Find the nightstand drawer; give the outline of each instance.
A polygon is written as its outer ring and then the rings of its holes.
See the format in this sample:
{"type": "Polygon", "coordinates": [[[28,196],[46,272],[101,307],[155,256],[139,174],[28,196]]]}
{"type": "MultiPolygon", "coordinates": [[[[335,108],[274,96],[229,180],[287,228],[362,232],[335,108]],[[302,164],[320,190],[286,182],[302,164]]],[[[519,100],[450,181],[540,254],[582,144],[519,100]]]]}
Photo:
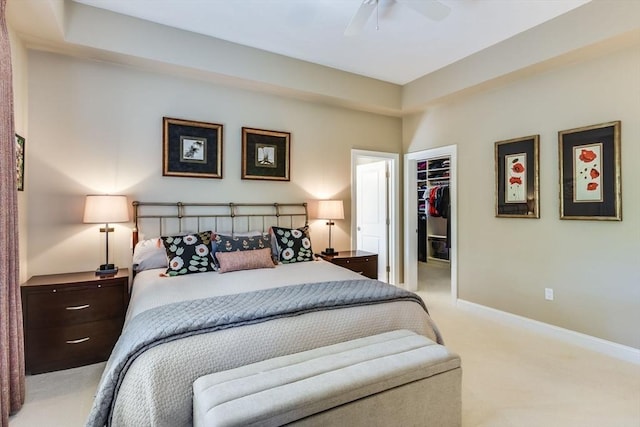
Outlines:
{"type": "Polygon", "coordinates": [[[25,309],[29,314],[26,324],[27,328],[33,328],[48,327],[77,324],[124,316],[125,303],[121,286],[89,285],[83,288],[69,289],[62,287],[55,289],[41,290],[29,292],[25,309]]]}
{"type": "Polygon", "coordinates": [[[374,279],[378,279],[378,258],[377,254],[358,250],[359,251],[340,251],[339,253],[330,255],[324,254],[318,254],[319,257],[334,264],[348,269],[363,275],[363,276],[374,279]]]}
{"type": "Polygon", "coordinates": [[[32,374],[73,367],[103,361],[107,359],[121,331],[123,323],[122,319],[117,318],[110,320],[86,323],[64,327],[33,329],[26,334],[26,344],[29,349],[26,362],[32,374]]]}
{"type": "Polygon", "coordinates": [[[333,263],[342,267],[347,268],[363,275],[364,276],[370,277],[377,273],[377,266],[375,266],[373,261],[369,258],[357,258],[351,259],[346,258],[342,259],[337,259],[333,260],[333,263]]]}

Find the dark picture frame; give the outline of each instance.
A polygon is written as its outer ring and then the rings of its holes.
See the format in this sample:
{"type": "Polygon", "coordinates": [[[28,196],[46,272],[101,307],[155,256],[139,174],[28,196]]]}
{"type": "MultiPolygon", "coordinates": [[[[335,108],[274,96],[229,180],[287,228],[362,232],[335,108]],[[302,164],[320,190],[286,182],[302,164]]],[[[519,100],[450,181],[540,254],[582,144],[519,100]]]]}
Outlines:
{"type": "Polygon", "coordinates": [[[242,179],[255,180],[290,181],[290,140],[291,136],[290,132],[275,131],[243,127],[242,130],[242,179]]]}
{"type": "Polygon", "coordinates": [[[163,117],[163,176],[222,179],[223,175],[222,171],[223,163],[223,125],[197,121],[163,117]]]}
{"type": "Polygon", "coordinates": [[[16,171],[17,191],[24,191],[24,177],[25,155],[25,147],[26,139],[15,133],[15,140],[16,162],[16,171]]]}
{"type": "Polygon", "coordinates": [[[496,217],[531,218],[540,218],[539,197],[539,135],[528,136],[495,142],[495,169],[496,181],[495,185],[496,217]]]}
{"type": "Polygon", "coordinates": [[[612,121],[611,122],[571,129],[558,132],[559,154],[560,219],[593,220],[601,220],[622,221],[621,172],[621,121],[612,121]]]}

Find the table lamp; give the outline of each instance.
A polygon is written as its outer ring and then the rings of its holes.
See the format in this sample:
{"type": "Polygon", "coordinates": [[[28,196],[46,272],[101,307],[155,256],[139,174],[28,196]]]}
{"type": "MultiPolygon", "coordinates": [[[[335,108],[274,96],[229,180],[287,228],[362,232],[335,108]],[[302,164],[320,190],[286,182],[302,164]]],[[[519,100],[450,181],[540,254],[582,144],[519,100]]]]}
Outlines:
{"type": "Polygon", "coordinates": [[[317,217],[329,221],[326,223],[329,227],[329,240],[328,247],[321,253],[325,255],[336,255],[338,254],[331,245],[331,226],[336,224],[334,224],[333,220],[340,219],[344,219],[343,200],[319,200],[317,206],[317,217]]]}
{"type": "Polygon", "coordinates": [[[114,229],[109,227],[109,223],[120,223],[129,221],[129,211],[126,196],[118,195],[86,195],[83,223],[104,223],[105,227],[100,229],[100,232],[105,232],[106,240],[105,263],[99,266],[96,270],[96,275],[111,275],[117,273],[118,267],[113,264],[109,263],[109,231],[114,231],[114,229]]]}

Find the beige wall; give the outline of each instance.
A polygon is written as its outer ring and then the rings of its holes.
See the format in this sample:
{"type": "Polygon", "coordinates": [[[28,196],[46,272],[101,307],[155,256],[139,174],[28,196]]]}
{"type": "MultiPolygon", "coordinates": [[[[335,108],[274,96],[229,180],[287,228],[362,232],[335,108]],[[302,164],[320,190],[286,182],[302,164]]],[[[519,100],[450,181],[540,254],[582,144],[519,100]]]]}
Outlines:
{"type": "MultiPolygon", "coordinates": [[[[105,63],[78,59],[44,52],[29,51],[29,163],[27,173],[28,186],[28,262],[30,275],[93,269],[103,260],[104,242],[98,232],[98,225],[81,224],[84,195],[94,193],[126,194],[133,200],[164,201],[255,201],[274,202],[301,201],[330,197],[345,198],[345,214],[350,213],[350,152],[352,148],[401,152],[401,119],[394,118],[252,92],[105,63]],[[162,116],[219,123],[224,125],[224,180],[162,177],[162,116]],[[246,126],[291,132],[291,182],[244,181],[240,179],[241,126],[246,126]]],[[[115,262],[121,266],[130,266],[130,225],[116,227],[115,262]]],[[[332,236],[335,248],[349,248],[350,217],[338,222],[332,236]]],[[[311,223],[314,248],[326,247],[327,231],[321,220],[311,223]]]]}
{"type": "MultiPolygon", "coordinates": [[[[26,139],[26,147],[29,148],[28,119],[27,80],[27,51],[17,35],[10,26],[9,33],[11,49],[13,79],[14,109],[14,120],[15,132],[26,139]]],[[[19,217],[18,221],[19,229],[19,255],[20,281],[22,282],[26,280],[28,276],[27,255],[27,205],[25,192],[18,192],[18,209],[19,217]]],[[[27,158],[25,165],[25,169],[29,167],[29,163],[27,158]]],[[[29,184],[28,180],[25,184],[25,190],[29,184]]]]}
{"type": "Polygon", "coordinates": [[[640,252],[640,170],[637,166],[640,154],[640,45],[632,47],[590,60],[574,63],[432,108],[425,112],[405,119],[403,123],[403,138],[406,153],[454,143],[458,145],[458,280],[459,298],[640,349],[640,252]],[[622,164],[623,222],[559,220],[557,131],[614,120],[622,120],[622,164]],[[540,133],[540,168],[541,218],[535,220],[494,217],[494,141],[540,133]],[[544,301],[544,287],[554,288],[555,301],[544,301]]]}

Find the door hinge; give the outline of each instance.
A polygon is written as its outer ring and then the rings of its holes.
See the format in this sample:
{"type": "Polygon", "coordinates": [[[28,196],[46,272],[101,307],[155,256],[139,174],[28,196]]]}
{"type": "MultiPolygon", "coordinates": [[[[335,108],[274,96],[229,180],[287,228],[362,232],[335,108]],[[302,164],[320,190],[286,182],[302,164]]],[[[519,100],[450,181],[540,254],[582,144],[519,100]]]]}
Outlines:
{"type": "Polygon", "coordinates": [[[386,272],[389,273],[390,273],[390,266],[386,266],[386,272]]]}

